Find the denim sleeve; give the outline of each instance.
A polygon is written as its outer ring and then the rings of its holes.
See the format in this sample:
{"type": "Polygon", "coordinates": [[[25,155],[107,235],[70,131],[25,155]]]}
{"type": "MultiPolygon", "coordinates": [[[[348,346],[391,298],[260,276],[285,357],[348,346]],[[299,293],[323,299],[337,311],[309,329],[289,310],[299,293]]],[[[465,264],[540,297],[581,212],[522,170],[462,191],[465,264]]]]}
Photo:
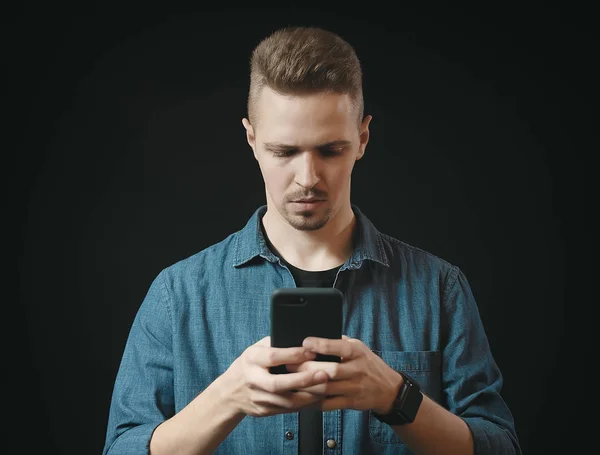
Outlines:
{"type": "Polygon", "coordinates": [[[444,341],[443,386],[449,410],[463,419],[470,429],[474,439],[475,455],[493,454],[521,454],[512,414],[500,394],[503,380],[501,372],[494,360],[474,296],[466,277],[460,269],[454,267],[447,280],[443,303],[442,334],[444,341]]]}
{"type": "Polygon", "coordinates": [[[172,339],[172,327],[168,296],[162,272],[152,283],[133,321],[115,381],[109,414],[105,445],[102,455],[114,455],[121,454],[134,455],[149,454],[149,443],[153,432],[159,424],[174,414],[172,339]]]}

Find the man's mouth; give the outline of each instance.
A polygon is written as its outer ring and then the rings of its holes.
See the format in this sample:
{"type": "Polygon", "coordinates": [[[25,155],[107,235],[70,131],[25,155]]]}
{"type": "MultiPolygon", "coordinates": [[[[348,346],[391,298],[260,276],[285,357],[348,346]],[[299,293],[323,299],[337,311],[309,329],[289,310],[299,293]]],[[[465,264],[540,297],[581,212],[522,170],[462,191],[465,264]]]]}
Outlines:
{"type": "Polygon", "coordinates": [[[307,199],[301,199],[293,201],[293,202],[304,203],[312,203],[322,201],[322,199],[313,198],[309,198],[307,199]]]}

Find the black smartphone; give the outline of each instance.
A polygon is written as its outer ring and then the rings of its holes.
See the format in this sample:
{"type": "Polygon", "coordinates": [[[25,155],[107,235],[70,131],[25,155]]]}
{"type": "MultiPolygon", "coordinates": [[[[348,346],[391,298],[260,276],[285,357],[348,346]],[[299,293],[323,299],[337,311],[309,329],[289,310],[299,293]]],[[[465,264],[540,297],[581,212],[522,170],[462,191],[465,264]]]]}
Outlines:
{"type": "MultiPolygon", "coordinates": [[[[274,290],[271,296],[270,321],[270,338],[272,347],[294,347],[301,346],[304,339],[309,336],[336,339],[341,339],[342,335],[343,303],[343,293],[336,288],[306,287],[298,288],[279,288],[274,290]]],[[[342,360],[337,356],[317,354],[316,361],[338,361],[342,360]]],[[[284,364],[270,368],[271,373],[279,374],[288,372],[284,364]]]]}

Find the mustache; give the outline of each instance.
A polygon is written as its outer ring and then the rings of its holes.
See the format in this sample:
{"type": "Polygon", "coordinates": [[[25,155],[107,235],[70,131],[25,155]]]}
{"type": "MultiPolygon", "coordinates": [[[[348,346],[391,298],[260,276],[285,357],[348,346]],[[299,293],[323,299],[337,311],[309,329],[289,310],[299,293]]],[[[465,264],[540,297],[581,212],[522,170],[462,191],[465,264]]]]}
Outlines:
{"type": "Polygon", "coordinates": [[[307,192],[303,191],[296,192],[287,196],[287,201],[294,201],[302,199],[307,199],[311,198],[320,199],[327,199],[327,193],[323,191],[315,189],[313,189],[307,192]]]}

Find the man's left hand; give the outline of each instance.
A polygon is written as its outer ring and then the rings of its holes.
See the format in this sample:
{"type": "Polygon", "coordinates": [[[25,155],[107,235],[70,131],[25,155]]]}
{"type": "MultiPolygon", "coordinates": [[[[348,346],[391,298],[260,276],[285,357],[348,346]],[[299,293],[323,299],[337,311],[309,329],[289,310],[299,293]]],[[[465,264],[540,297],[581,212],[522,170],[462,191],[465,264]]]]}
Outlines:
{"type": "Polygon", "coordinates": [[[394,399],[403,381],[402,376],[386,364],[379,356],[374,353],[362,341],[345,336],[337,340],[323,338],[309,337],[304,340],[303,347],[313,352],[325,355],[333,355],[341,358],[341,362],[307,361],[299,365],[288,366],[288,371],[292,372],[296,371],[317,370],[325,371],[330,378],[326,383],[302,389],[302,391],[324,396],[321,409],[325,411],[340,409],[371,410],[381,414],[386,414],[390,409],[394,399]]]}

